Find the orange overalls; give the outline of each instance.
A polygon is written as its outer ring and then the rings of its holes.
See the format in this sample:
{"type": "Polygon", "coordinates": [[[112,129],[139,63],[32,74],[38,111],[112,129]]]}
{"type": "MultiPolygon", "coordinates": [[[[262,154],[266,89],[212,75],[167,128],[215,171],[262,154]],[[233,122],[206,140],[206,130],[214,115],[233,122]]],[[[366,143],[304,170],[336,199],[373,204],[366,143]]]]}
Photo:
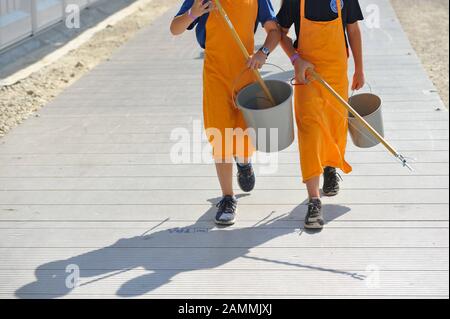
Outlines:
{"type": "MultiPolygon", "coordinates": [[[[348,121],[348,111],[342,106],[318,83],[313,81],[307,85],[295,86],[295,107],[297,124],[301,165],[303,180],[305,182],[322,174],[324,167],[329,166],[341,169],[345,173],[351,172],[352,168],[344,159],[347,141],[348,121]]],[[[347,76],[348,57],[342,19],[341,2],[337,0],[338,18],[329,22],[318,22],[307,19],[305,15],[305,6],[306,0],[301,0],[300,13],[301,20],[298,52],[302,59],[309,61],[314,65],[316,70],[344,99],[348,99],[348,88],[349,84],[347,76]]]]}
{"type": "MultiPolygon", "coordinates": [[[[248,158],[253,155],[254,149],[249,136],[245,134],[246,126],[242,113],[234,107],[232,99],[233,84],[246,68],[246,62],[226,23],[217,11],[213,11],[209,15],[206,26],[206,42],[203,79],[204,83],[203,92],[204,100],[203,104],[204,122],[206,133],[213,148],[213,155],[216,160],[229,160],[235,157],[248,158]]],[[[228,15],[250,55],[254,53],[254,30],[258,12],[258,0],[221,0],[222,6],[228,15]]],[[[234,89],[238,91],[250,83],[254,82],[254,78],[251,72],[247,72],[239,80],[234,89]]]]}

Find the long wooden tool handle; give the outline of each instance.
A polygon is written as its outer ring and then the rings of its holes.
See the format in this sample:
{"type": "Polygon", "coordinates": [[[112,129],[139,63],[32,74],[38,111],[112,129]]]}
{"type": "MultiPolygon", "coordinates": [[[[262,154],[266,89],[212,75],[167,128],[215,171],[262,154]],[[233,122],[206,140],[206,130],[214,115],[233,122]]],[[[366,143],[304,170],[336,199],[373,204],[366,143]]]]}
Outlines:
{"type": "Polygon", "coordinates": [[[388,149],[390,153],[392,153],[395,157],[399,158],[401,156],[390,143],[387,142],[372,126],[346,101],[321,77],[318,73],[311,69],[307,71],[320,83],[348,110],[352,115],[366,127],[368,131],[388,149]]]}
{"type": "MultiPolygon", "coordinates": [[[[239,36],[227,14],[223,8],[219,0],[214,0],[217,8],[219,12],[229,27],[233,37],[243,53],[246,60],[250,59],[250,56],[246,48],[242,42],[239,36]]],[[[253,70],[254,73],[259,83],[265,94],[272,104],[273,106],[277,105],[270,91],[267,86],[258,70],[253,70]]]]}

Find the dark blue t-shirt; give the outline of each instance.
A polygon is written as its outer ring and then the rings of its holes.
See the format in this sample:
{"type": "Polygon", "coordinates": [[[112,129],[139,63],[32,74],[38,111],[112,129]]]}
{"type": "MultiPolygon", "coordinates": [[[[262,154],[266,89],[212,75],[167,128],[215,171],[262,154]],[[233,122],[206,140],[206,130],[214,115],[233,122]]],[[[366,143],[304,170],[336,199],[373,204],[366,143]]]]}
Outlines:
{"type": "MultiPolygon", "coordinates": [[[[258,0],[258,14],[257,21],[255,21],[255,32],[259,23],[264,26],[267,21],[275,21],[277,20],[275,11],[270,0],[258,0]]],[[[191,30],[196,26],[196,34],[197,40],[201,47],[205,49],[206,39],[206,25],[209,14],[205,14],[197,19],[190,25],[188,29],[191,30]]],[[[184,0],[184,2],[176,16],[184,14],[189,11],[193,4],[195,0],[184,0]]]]}
{"type": "MultiPolygon", "coordinates": [[[[337,5],[337,0],[284,0],[281,9],[277,15],[277,19],[281,27],[288,29],[294,24],[297,37],[294,43],[294,47],[297,48],[298,46],[301,24],[300,26],[300,6],[302,5],[302,1],[306,1],[305,6],[305,15],[307,19],[314,21],[330,21],[338,18],[337,5]]],[[[344,32],[347,25],[364,19],[362,11],[358,0],[341,0],[342,18],[343,20],[344,32]]]]}

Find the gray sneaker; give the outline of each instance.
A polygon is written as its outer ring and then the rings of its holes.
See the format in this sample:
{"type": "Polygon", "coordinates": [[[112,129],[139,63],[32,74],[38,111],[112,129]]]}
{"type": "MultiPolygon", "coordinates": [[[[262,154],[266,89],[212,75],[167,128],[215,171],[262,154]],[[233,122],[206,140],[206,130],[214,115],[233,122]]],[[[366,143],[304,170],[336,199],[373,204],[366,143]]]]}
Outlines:
{"type": "Polygon", "coordinates": [[[235,222],[236,213],[237,205],[237,200],[233,197],[235,196],[224,196],[221,201],[217,204],[218,210],[215,219],[215,223],[219,225],[233,225],[235,222]]]}
{"type": "Polygon", "coordinates": [[[322,213],[322,204],[320,199],[311,199],[308,205],[308,210],[307,214],[305,218],[305,222],[304,227],[307,229],[322,229],[324,225],[324,221],[322,213]]]}

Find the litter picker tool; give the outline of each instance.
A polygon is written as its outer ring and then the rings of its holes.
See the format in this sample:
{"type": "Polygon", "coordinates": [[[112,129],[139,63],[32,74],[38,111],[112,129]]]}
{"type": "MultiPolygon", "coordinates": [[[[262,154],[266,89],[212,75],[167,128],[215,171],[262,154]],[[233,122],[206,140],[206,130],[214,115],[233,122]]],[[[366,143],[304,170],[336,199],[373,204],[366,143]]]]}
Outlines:
{"type": "Polygon", "coordinates": [[[356,110],[335,91],[322,77],[321,75],[316,72],[312,69],[308,69],[308,73],[324,87],[355,117],[379,142],[383,144],[390,153],[402,163],[403,167],[407,167],[411,172],[413,169],[408,163],[406,157],[401,154],[374,129],[356,110]]]}
{"type": "MultiPolygon", "coordinates": [[[[246,48],[240,38],[230,19],[225,11],[222,6],[219,0],[213,0],[215,3],[218,10],[220,14],[227,24],[231,32],[233,37],[244,55],[245,59],[248,60],[250,56],[246,48]]],[[[262,88],[265,94],[273,106],[277,105],[271,93],[258,70],[253,70],[258,82],[262,88]]]]}

